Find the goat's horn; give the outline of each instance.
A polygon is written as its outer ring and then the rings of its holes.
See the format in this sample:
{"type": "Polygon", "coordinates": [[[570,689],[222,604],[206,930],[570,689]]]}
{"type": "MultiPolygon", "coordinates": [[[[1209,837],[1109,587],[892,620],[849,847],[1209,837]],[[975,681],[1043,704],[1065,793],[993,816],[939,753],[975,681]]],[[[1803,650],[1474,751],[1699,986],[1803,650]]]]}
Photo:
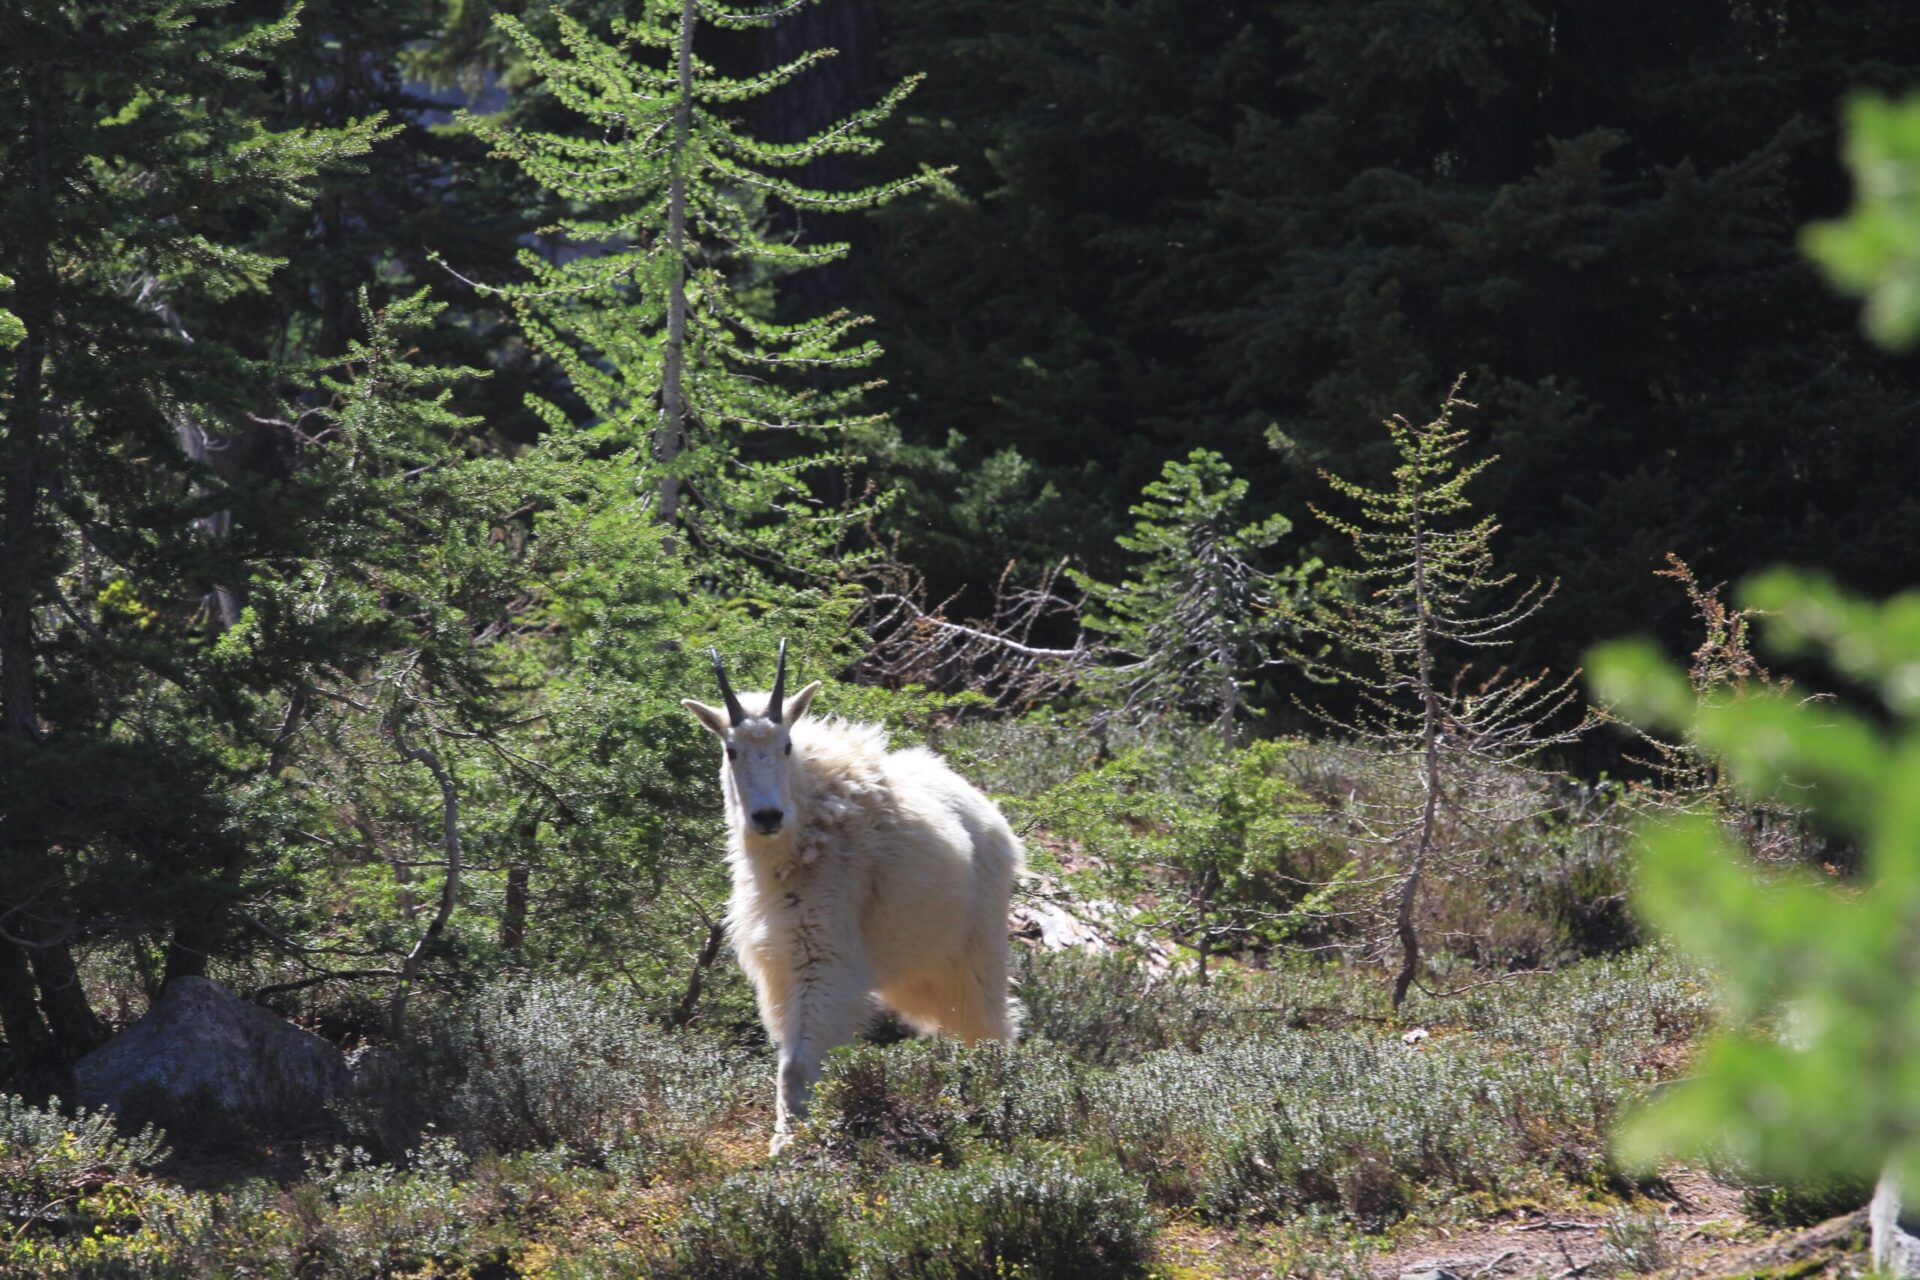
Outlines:
{"type": "Polygon", "coordinates": [[[709,652],[729,716],[731,724],[737,727],[747,719],[747,714],[735,695],[716,649],[710,648],[709,652]]]}
{"type": "Polygon", "coordinates": [[[770,719],[778,723],[782,717],[782,709],[787,643],[783,637],[779,643],[776,675],[770,695],[767,714],[770,719]]]}

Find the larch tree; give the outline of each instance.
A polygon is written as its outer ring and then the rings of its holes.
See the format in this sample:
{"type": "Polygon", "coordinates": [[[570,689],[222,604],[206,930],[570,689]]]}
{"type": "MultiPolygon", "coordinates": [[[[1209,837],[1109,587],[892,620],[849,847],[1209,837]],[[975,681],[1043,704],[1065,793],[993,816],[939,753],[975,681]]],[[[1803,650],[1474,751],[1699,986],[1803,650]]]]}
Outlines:
{"type": "Polygon", "coordinates": [[[1419,921],[1422,886],[1439,868],[1464,874],[1466,851],[1450,836],[1479,822],[1511,819],[1511,775],[1532,765],[1543,748],[1573,739],[1588,721],[1568,724],[1564,715],[1578,699],[1572,679],[1473,669],[1470,660],[1510,644],[1514,631],[1536,614],[1553,589],[1538,583],[1515,591],[1513,575],[1496,571],[1490,543],[1499,526],[1492,515],[1474,517],[1465,487],[1495,461],[1460,462],[1468,434],[1451,420],[1463,402],[1456,386],[1434,419],[1418,426],[1398,416],[1385,422],[1398,459],[1389,488],[1375,489],[1323,472],[1328,483],[1357,509],[1351,519],[1313,508],[1323,521],[1350,541],[1357,563],[1333,570],[1328,590],[1305,623],[1331,645],[1327,657],[1302,657],[1351,691],[1356,701],[1350,715],[1321,711],[1320,718],[1383,758],[1378,801],[1356,815],[1365,839],[1391,854],[1388,907],[1399,960],[1392,997],[1396,1010],[1420,976],[1424,963],[1419,921]]]}
{"type": "MultiPolygon", "coordinates": [[[[878,357],[878,345],[859,336],[867,318],[841,310],[790,324],[772,316],[772,286],[786,273],[835,261],[847,252],[844,243],[803,244],[765,229],[769,201],[804,215],[861,211],[881,205],[930,180],[928,173],[865,189],[835,192],[804,187],[787,173],[824,156],[869,154],[879,146],[872,132],[915,86],[909,77],[870,106],[797,143],[760,142],[736,117],[749,103],[799,77],[834,52],[818,49],[759,74],[726,76],[695,50],[701,32],[766,27],[801,7],[752,8],[693,0],[651,0],[634,19],[612,19],[610,40],[556,11],[557,51],[510,15],[496,18],[546,92],[579,119],[566,134],[477,119],[481,134],[572,210],[553,227],[554,251],[521,253],[527,282],[502,287],[534,345],[562,368],[588,419],[584,429],[597,449],[626,459],[653,498],[657,516],[730,563],[810,569],[832,555],[854,513],[829,510],[807,486],[808,472],[843,462],[837,443],[880,420],[861,411],[858,372],[878,357]]],[[[547,401],[535,406],[552,430],[571,429],[563,409],[547,401]]]]}

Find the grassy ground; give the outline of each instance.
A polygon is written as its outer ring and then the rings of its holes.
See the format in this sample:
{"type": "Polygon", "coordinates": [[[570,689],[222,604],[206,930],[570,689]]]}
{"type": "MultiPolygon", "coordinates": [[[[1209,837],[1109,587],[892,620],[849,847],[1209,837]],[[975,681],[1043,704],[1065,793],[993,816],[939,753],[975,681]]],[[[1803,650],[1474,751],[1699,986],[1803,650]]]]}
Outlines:
{"type": "MultiPolygon", "coordinates": [[[[1163,938],[1149,954],[1020,951],[1017,981],[1030,1015],[1022,1044],[971,1049],[878,1033],[833,1055],[810,1122],[784,1155],[770,1159],[772,1058],[727,970],[708,983],[706,1029],[662,1030],[640,996],[570,978],[514,978],[439,1004],[422,998],[405,1041],[370,1049],[357,1065],[358,1088],[301,1134],[249,1135],[183,1118],[166,1138],[119,1135],[106,1121],[0,1101],[0,1275],[120,1277],[597,1277],[732,1278],[1363,1277],[1443,1270],[1458,1278],[1857,1273],[1858,1225],[1784,1234],[1859,1207],[1865,1187],[1748,1187],[1734,1169],[1669,1170],[1664,1178],[1631,1180],[1609,1160],[1607,1134],[1624,1108],[1681,1071],[1713,1012],[1709,977],[1638,937],[1625,910],[1625,809],[1619,791],[1496,778],[1501,823],[1456,834],[1462,851],[1425,899],[1435,981],[1465,989],[1393,1009],[1370,939],[1366,895],[1392,863],[1349,837],[1379,767],[1354,751],[1306,745],[1265,756],[1252,783],[1298,804],[1271,867],[1275,883],[1307,884],[1353,869],[1354,894],[1198,982],[1163,938]]],[[[1154,879],[1101,880],[1103,846],[1188,809],[1112,809],[1077,827],[1074,807],[1111,791],[1045,731],[987,729],[940,744],[1010,802],[1041,865],[1068,895],[1104,895],[1108,922],[1153,918],[1154,879]]],[[[1175,752],[1153,762],[1170,777],[1210,776],[1175,752]]],[[[1285,911],[1294,899],[1279,894],[1252,907],[1285,911]]]]}
{"type": "Polygon", "coordinates": [[[1012,1049],[907,1041],[858,1045],[834,1055],[811,1123],[787,1155],[767,1158],[771,1070],[765,1054],[648,1026],[619,997],[557,982],[510,983],[432,1019],[336,1118],[338,1147],[310,1142],[304,1176],[240,1178],[234,1155],[180,1144],[165,1158],[100,1126],[13,1107],[0,1160],[13,1225],[1,1255],[16,1275],[291,1276],[1366,1276],[1442,1267],[1460,1276],[1718,1273],[1764,1242],[1771,1224],[1837,1207],[1742,1187],[1725,1171],[1674,1171],[1666,1180],[1634,1184],[1610,1166],[1604,1135],[1623,1106],[1679,1067],[1711,1009],[1701,978],[1658,950],[1643,949],[1412,1006],[1390,1020],[1377,974],[1320,965],[1235,974],[1204,989],[1185,978],[1149,979],[1123,958],[1027,955],[1021,982],[1033,1014],[1029,1039],[1012,1049]]]}

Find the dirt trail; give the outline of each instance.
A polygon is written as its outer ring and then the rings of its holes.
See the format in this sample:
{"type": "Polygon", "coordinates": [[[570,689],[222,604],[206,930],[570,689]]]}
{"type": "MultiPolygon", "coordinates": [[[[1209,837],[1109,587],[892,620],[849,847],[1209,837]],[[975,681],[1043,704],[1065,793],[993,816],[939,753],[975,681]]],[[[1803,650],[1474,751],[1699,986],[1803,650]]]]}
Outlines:
{"type": "MultiPolygon", "coordinates": [[[[1808,1230],[1769,1233],[1741,1212],[1740,1193],[1695,1170],[1678,1170],[1668,1178],[1674,1198],[1649,1205],[1643,1214],[1659,1218],[1659,1228],[1646,1234],[1660,1245],[1660,1264],[1647,1273],[1676,1277],[1770,1276],[1795,1278],[1856,1271],[1865,1212],[1838,1219],[1808,1230]]],[[[1462,1280],[1573,1280],[1634,1274],[1606,1242],[1607,1213],[1572,1211],[1507,1223],[1491,1223],[1403,1244],[1370,1259],[1367,1271],[1374,1280],[1397,1280],[1440,1273],[1462,1280]]]]}

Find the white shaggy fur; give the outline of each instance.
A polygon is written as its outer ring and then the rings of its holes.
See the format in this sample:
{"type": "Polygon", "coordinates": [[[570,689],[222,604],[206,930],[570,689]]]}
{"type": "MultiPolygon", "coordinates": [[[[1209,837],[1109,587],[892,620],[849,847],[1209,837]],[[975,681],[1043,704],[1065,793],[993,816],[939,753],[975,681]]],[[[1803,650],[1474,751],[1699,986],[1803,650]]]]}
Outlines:
{"type": "Polygon", "coordinates": [[[746,694],[739,703],[753,710],[736,726],[723,711],[690,701],[686,705],[728,745],[722,775],[727,804],[732,891],[727,920],[730,941],[755,991],[763,1023],[779,1050],[774,1152],[785,1147],[793,1118],[803,1116],[825,1052],[851,1039],[877,999],[922,1033],[946,1033],[968,1041],[1014,1038],[1020,1008],[1007,997],[1007,922],[1012,882],[1023,857],[1018,840],[994,804],[926,749],[891,751],[880,727],[805,716],[817,684],[788,697],[779,722],[767,716],[769,694],[746,694]]]}

